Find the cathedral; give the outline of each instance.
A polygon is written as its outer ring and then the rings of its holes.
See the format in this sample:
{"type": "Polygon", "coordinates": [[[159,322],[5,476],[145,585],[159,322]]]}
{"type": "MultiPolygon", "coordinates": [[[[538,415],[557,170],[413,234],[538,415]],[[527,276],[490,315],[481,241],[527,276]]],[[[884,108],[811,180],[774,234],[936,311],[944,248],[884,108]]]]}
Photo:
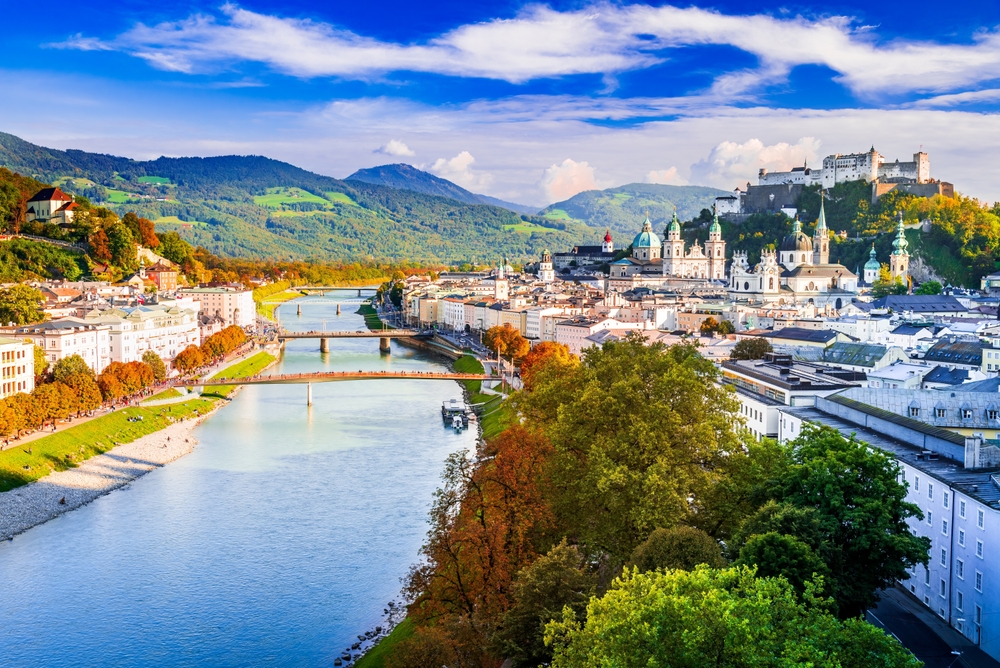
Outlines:
{"type": "Polygon", "coordinates": [[[746,253],[735,252],[730,270],[729,292],[732,299],[747,299],[764,303],[792,304],[809,303],[832,306],[839,309],[857,293],[858,277],[842,265],[829,263],[829,231],[826,224],[825,208],[822,200],[815,232],[811,240],[802,230],[800,221],[796,219],[792,233],[783,239],[778,251],[763,251],[759,263],[753,269],[748,265],[746,253]]]}
{"type": "Polygon", "coordinates": [[[681,238],[681,226],[675,211],[666,232],[666,237],[662,242],[652,229],[652,225],[647,215],[640,233],[633,240],[631,257],[622,258],[610,265],[611,284],[616,289],[630,289],[636,287],[652,287],[661,285],[671,279],[683,279],[703,281],[715,280],[725,281],[726,244],[722,239],[721,227],[716,215],[709,229],[709,237],[704,247],[697,242],[686,252],[685,243],[681,238]]]}

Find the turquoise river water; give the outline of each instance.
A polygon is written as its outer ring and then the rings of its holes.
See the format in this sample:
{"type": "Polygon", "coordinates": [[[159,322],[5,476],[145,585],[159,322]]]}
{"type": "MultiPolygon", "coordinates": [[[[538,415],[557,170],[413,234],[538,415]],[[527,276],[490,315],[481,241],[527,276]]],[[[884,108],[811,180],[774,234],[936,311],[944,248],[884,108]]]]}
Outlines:
{"type": "MultiPolygon", "coordinates": [[[[475,433],[456,434],[442,425],[440,402],[462,396],[458,384],[448,381],[378,380],[313,385],[314,405],[307,409],[305,385],[249,386],[196,430],[199,445],[192,453],[101,498],[0,545],[0,666],[327,666],[364,631],[380,623],[385,604],[399,594],[400,580],[415,561],[427,527],[426,516],[447,454],[474,445],[475,433]]],[[[446,360],[395,345],[389,357],[379,356],[377,339],[330,340],[331,352],[321,356],[317,340],[290,341],[273,373],[365,369],[444,370],[446,360]]],[[[295,314],[295,301],[280,307],[281,320],[290,329],[364,329],[356,305],[345,305],[337,317],[335,296],[304,298],[302,317],[295,314]]],[[[345,291],[339,299],[358,299],[345,291]]]]}

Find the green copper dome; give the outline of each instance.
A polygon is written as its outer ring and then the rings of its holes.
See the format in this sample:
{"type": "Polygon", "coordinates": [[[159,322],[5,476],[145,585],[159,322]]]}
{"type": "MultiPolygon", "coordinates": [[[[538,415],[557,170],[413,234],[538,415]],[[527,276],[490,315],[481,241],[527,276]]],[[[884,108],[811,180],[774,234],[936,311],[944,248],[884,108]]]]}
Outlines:
{"type": "Polygon", "coordinates": [[[903,218],[901,213],[897,229],[897,235],[893,242],[893,255],[908,255],[907,249],[908,247],[908,242],[905,237],[903,218]]]}
{"type": "Polygon", "coordinates": [[[721,226],[719,222],[718,216],[716,211],[713,217],[713,221],[709,229],[709,233],[721,233],[721,226]]]}
{"type": "Polygon", "coordinates": [[[876,252],[873,244],[870,252],[870,256],[869,260],[865,263],[864,268],[866,270],[871,270],[878,271],[881,267],[880,263],[876,260],[876,252]]]}
{"type": "Polygon", "coordinates": [[[634,249],[641,248],[648,248],[659,247],[661,243],[660,240],[652,230],[652,226],[650,221],[647,216],[644,222],[642,230],[634,239],[632,245],[634,249]]]}
{"type": "Polygon", "coordinates": [[[680,233],[681,229],[680,223],[677,216],[676,208],[673,213],[672,219],[670,223],[668,228],[668,232],[675,232],[680,233]]]}

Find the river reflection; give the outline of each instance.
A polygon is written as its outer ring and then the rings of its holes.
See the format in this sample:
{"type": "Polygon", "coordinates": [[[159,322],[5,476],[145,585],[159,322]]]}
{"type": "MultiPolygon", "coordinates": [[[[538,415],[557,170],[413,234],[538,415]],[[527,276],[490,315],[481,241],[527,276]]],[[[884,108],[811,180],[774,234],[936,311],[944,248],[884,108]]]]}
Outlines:
{"type": "MultiPolygon", "coordinates": [[[[195,431],[201,445],[191,454],[100,499],[0,545],[0,665],[9,666],[169,666],[328,665],[357,635],[379,622],[386,602],[396,596],[426,531],[426,515],[447,454],[474,444],[474,433],[456,434],[441,424],[440,402],[462,395],[457,384],[448,381],[382,380],[313,385],[314,406],[307,408],[305,385],[250,386],[195,431]]],[[[377,339],[331,340],[331,353],[320,355],[318,341],[291,341],[274,373],[363,369],[443,370],[446,361],[393,344],[391,357],[380,357],[377,339]]],[[[295,315],[295,301],[281,307],[281,319],[292,329],[363,329],[363,321],[349,304],[336,316],[337,296],[303,298],[302,316],[295,315]]],[[[349,292],[339,298],[357,300],[349,292]]]]}

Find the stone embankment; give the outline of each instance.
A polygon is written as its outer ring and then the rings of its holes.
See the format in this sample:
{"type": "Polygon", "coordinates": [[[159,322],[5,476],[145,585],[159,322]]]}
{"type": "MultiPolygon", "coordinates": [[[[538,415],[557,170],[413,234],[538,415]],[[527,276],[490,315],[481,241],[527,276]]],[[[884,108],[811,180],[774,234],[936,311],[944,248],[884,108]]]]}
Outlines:
{"type": "Polygon", "coordinates": [[[127,444],[120,445],[103,454],[88,459],[79,466],[65,471],[56,472],[30,484],[0,493],[0,540],[9,540],[16,535],[69,511],[75,509],[191,452],[197,443],[191,433],[197,425],[226,402],[220,401],[213,410],[199,417],[178,422],[154,433],[127,444]]]}

